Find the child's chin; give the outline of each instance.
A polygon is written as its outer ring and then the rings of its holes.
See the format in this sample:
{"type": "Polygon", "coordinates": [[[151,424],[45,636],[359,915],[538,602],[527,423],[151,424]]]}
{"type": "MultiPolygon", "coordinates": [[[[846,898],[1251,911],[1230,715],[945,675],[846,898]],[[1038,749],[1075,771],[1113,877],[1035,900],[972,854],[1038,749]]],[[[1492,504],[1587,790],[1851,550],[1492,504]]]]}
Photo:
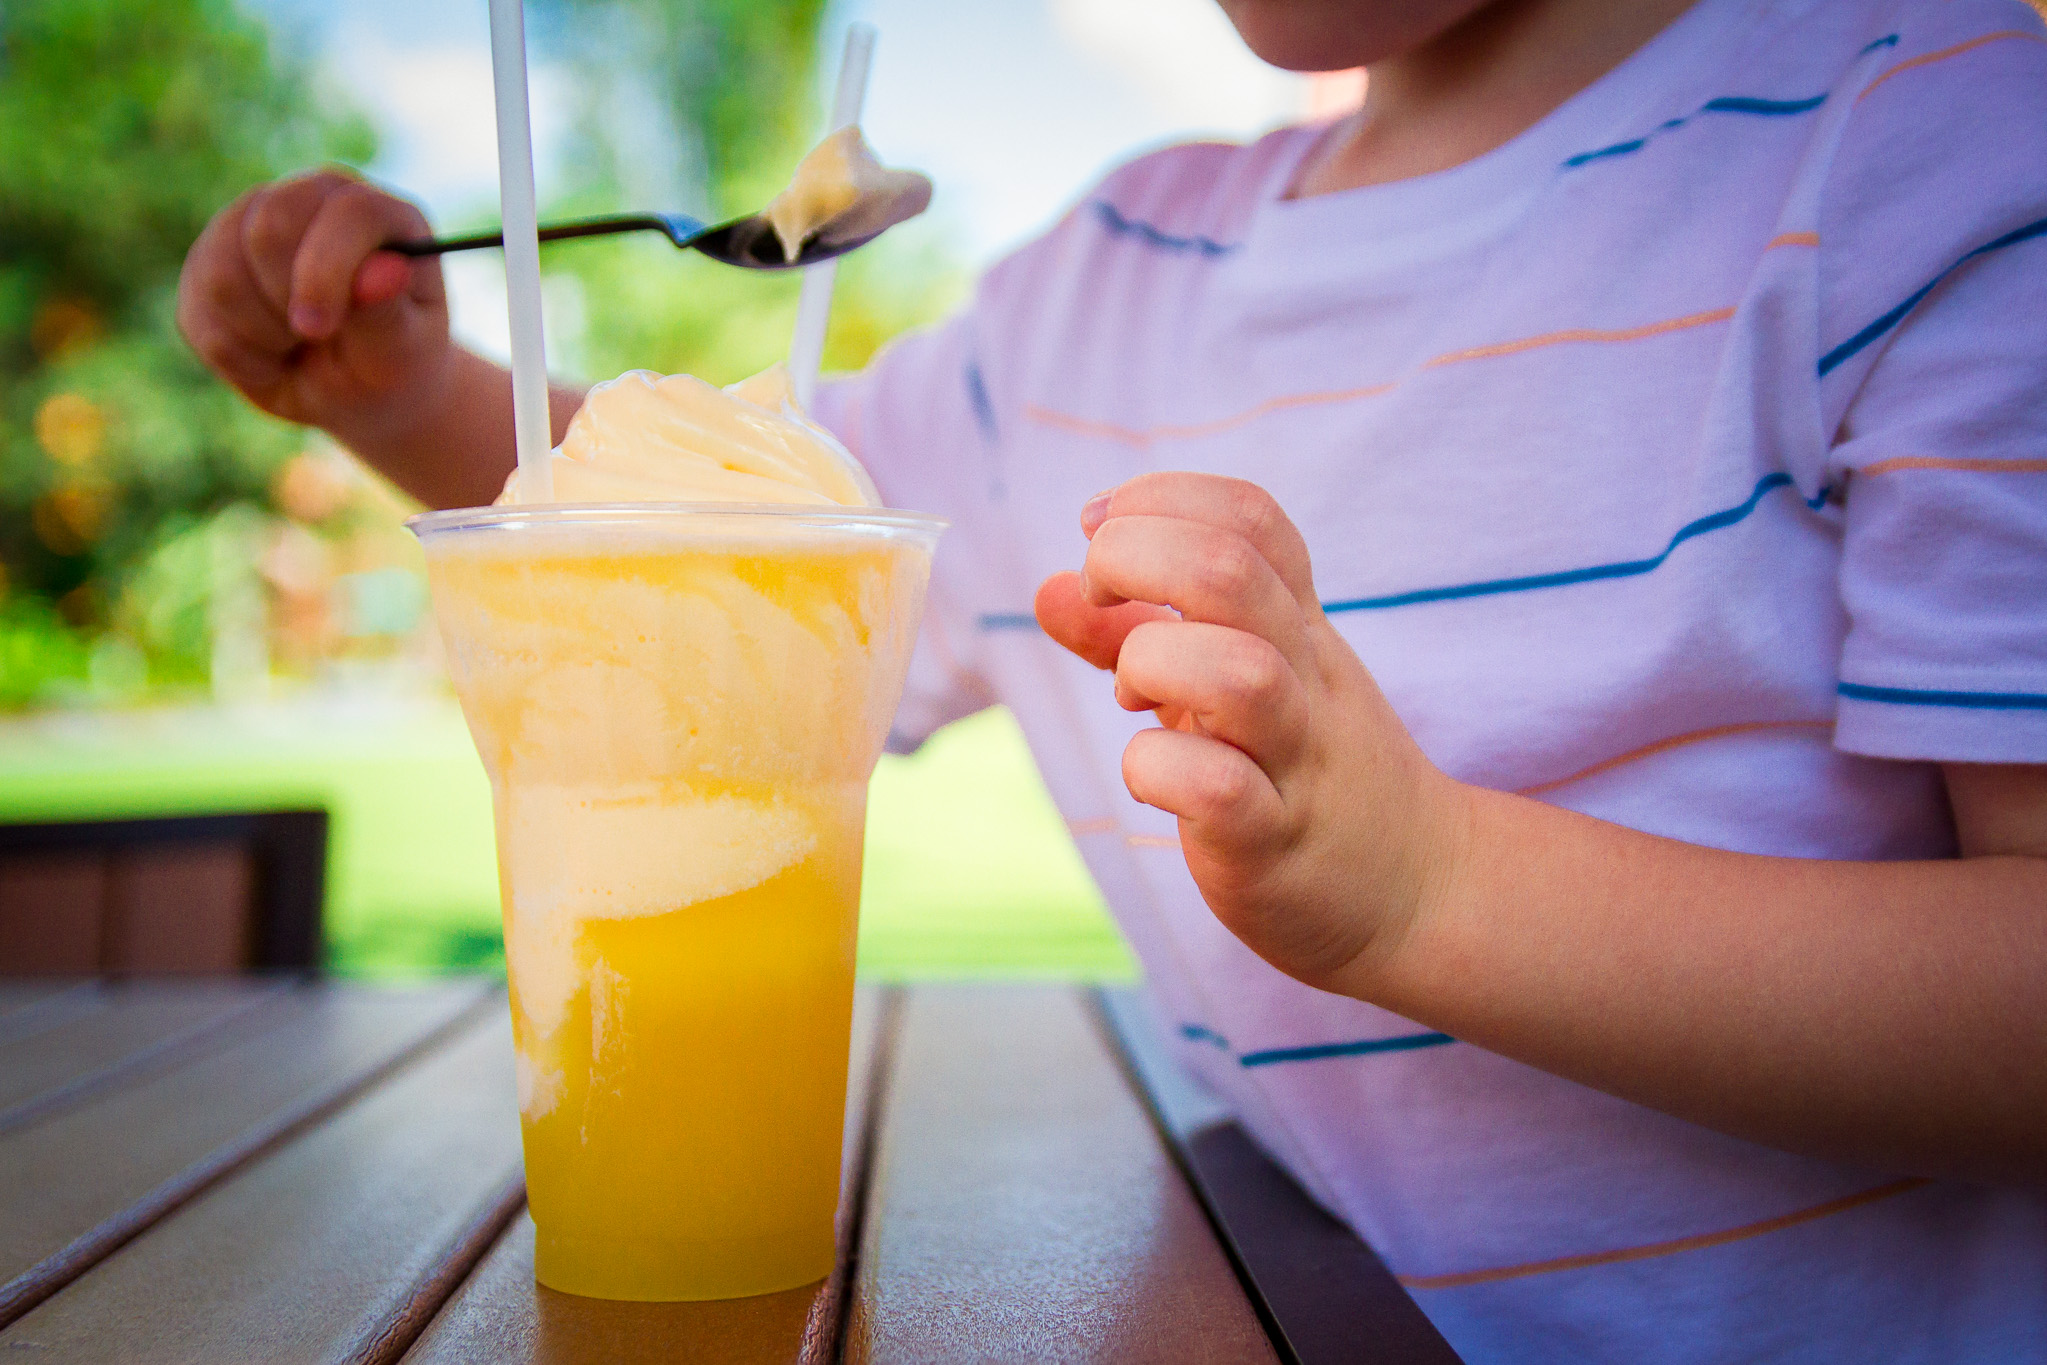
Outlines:
{"type": "Polygon", "coordinates": [[[1405,52],[1431,39],[1480,8],[1487,0],[1378,0],[1374,3],[1359,3],[1355,0],[1218,0],[1223,10],[1251,51],[1266,63],[1291,72],[1347,71],[1405,52]]]}

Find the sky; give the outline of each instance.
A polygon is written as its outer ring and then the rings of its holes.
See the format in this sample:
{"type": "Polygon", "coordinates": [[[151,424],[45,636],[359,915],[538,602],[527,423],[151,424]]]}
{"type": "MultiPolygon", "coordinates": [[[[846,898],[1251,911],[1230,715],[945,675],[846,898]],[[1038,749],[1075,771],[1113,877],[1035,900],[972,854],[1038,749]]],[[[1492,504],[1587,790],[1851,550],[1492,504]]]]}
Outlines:
{"type": "MultiPolygon", "coordinates": [[[[830,12],[822,37],[821,79],[830,80],[845,25],[863,19],[880,32],[862,127],[884,161],[926,171],[936,184],[932,213],[960,259],[983,266],[1043,228],[1107,170],[1145,148],[1202,135],[1242,139],[1304,115],[1310,83],[1265,66],[1242,47],[1213,0],[841,0],[830,12]]],[[[382,151],[369,173],[421,202],[436,223],[493,214],[497,183],[486,0],[242,0],[315,63],[379,128],[382,151]]],[[[502,273],[494,258],[481,253],[449,260],[456,329],[470,343],[503,355],[502,273]]],[[[542,201],[558,168],[569,103],[568,75],[536,31],[529,55],[537,173],[542,201]]],[[[673,183],[651,165],[643,185],[673,183]]]]}

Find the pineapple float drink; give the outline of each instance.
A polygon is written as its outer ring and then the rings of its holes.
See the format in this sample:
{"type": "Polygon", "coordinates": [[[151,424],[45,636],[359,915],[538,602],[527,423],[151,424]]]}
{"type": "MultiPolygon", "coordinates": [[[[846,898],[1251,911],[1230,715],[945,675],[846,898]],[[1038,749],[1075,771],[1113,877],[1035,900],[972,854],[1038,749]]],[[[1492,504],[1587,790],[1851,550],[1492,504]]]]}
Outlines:
{"type": "Polygon", "coordinates": [[[629,374],[593,392],[551,465],[559,506],[521,507],[517,475],[496,507],[417,518],[451,673],[493,788],[527,1174],[539,1280],[559,1290],[614,1299],[704,1299],[770,1292],[820,1279],[832,1266],[866,789],[902,686],[939,521],[881,509],[858,464],[789,406],[771,375],[725,393],[689,378],[629,374]]]}

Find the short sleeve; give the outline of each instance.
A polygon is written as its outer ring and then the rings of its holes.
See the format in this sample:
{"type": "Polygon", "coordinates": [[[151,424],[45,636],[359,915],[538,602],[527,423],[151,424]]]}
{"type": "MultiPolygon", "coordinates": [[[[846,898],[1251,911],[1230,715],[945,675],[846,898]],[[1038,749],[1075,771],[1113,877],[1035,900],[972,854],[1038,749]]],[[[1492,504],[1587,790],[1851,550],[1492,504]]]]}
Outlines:
{"type": "Polygon", "coordinates": [[[1839,148],[1822,214],[1821,405],[1835,435],[1828,477],[1844,504],[1839,588],[1849,623],[1840,660],[1837,746],[1878,758],[2047,764],[2047,40],[2037,19],[2019,4],[1974,3],[1939,10],[1934,32],[1901,35],[1892,56],[1862,89],[1839,148]]]}
{"type": "Polygon", "coordinates": [[[977,464],[976,447],[985,440],[974,399],[975,364],[971,314],[897,340],[878,355],[865,371],[821,385],[814,414],[864,463],[887,505],[945,516],[951,523],[936,553],[919,639],[889,741],[890,752],[911,752],[943,725],[995,704],[995,694],[975,664],[971,585],[965,580],[977,558],[971,539],[978,524],[971,481],[960,478],[960,466],[977,464]]]}

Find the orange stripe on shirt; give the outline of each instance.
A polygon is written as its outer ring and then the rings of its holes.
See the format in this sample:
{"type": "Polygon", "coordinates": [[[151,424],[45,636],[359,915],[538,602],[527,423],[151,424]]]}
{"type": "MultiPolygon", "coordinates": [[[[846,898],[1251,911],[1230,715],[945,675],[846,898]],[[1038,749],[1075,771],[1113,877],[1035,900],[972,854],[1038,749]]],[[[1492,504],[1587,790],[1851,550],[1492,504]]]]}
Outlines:
{"type": "Polygon", "coordinates": [[[1182,846],[1179,836],[1168,836],[1137,834],[1125,835],[1125,841],[1128,846],[1136,848],[1154,848],[1179,850],[1182,846]]]}
{"type": "Polygon", "coordinates": [[[2010,460],[1919,456],[1904,456],[1879,461],[1852,471],[1856,477],[1868,477],[1909,470],[1952,470],[1987,473],[2047,473],[2047,459],[2014,459],[2010,460]]]}
{"type": "Polygon", "coordinates": [[[1735,315],[1735,308],[1730,306],[1625,329],[1573,329],[1447,353],[1424,362],[1421,368],[1428,369],[1477,359],[1492,358],[1560,344],[1627,342],[1729,320],[1735,315]]]}
{"type": "Polygon", "coordinates": [[[1782,247],[1797,246],[1817,247],[1821,244],[1819,234],[1815,231],[1797,231],[1780,234],[1766,243],[1766,250],[1782,247]]]}
{"type": "Polygon", "coordinates": [[[1933,64],[1995,42],[2015,39],[2039,42],[2047,42],[2040,34],[2022,30],[2003,30],[1980,36],[1971,40],[1909,59],[1890,68],[1874,79],[1857,97],[1858,103],[1892,78],[1910,70],[1933,64]]]}
{"type": "Polygon", "coordinates": [[[1763,1235],[1837,1214],[1915,1190],[1930,1183],[1926,1178],[1906,1178],[1794,1212],[1731,1229],[1628,1248],[1489,1269],[1426,1276],[1396,1275],[1397,1282],[1410,1289],[1446,1289],[1652,1258],[1708,1248],[1763,1235]]]}
{"type": "Polygon", "coordinates": [[[1232,429],[1277,411],[1300,407],[1326,405],[1380,395],[1397,387],[1397,381],[1350,389],[1291,395],[1270,399],[1240,413],[1206,422],[1181,425],[1166,425],[1145,429],[1130,428],[1078,417],[1034,404],[1023,408],[1024,415],[1031,420],[1088,435],[1101,436],[1127,444],[1145,446],[1156,440],[1202,436],[1232,429]]]}
{"type": "Polygon", "coordinates": [[[1735,723],[1672,736],[1598,762],[1569,775],[1517,790],[1514,795],[1532,796],[1547,792],[1666,751],[1726,736],[1786,729],[1832,729],[1833,720],[1778,720],[1735,723]]]}
{"type": "MultiPolygon", "coordinates": [[[[1095,436],[1142,448],[1158,440],[1203,436],[1229,430],[1280,410],[1333,404],[1382,395],[1399,387],[1400,379],[1358,388],[1289,395],[1265,401],[1241,412],[1203,423],[1133,428],[1076,416],[1035,404],[1025,406],[1022,413],[1027,419],[1084,435],[1095,436]]],[[[1731,319],[1737,311],[1732,306],[1623,329],[1572,329],[1447,353],[1422,362],[1418,371],[1471,360],[1509,355],[1554,345],[1580,343],[1615,343],[1639,340],[1731,319]]]]}

